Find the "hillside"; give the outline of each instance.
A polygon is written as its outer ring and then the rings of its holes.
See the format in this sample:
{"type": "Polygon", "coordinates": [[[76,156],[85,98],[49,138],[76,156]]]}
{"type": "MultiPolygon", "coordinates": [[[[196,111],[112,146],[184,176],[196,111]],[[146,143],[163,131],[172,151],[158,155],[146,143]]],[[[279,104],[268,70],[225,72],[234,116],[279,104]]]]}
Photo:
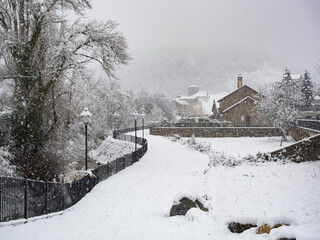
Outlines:
{"type": "Polygon", "coordinates": [[[207,91],[210,93],[227,92],[233,90],[236,86],[236,79],[239,74],[242,74],[244,78],[244,83],[258,89],[266,82],[275,81],[281,79],[283,73],[283,69],[278,69],[273,66],[279,66],[275,61],[270,59],[261,53],[251,50],[247,50],[232,48],[220,48],[213,50],[195,48],[193,49],[182,49],[171,49],[156,50],[145,52],[141,52],[137,54],[133,54],[134,59],[131,64],[122,68],[118,73],[121,80],[121,85],[126,89],[142,89],[147,91],[164,93],[170,97],[174,97],[180,94],[185,94],[189,85],[195,84],[199,86],[201,90],[207,91]]]}

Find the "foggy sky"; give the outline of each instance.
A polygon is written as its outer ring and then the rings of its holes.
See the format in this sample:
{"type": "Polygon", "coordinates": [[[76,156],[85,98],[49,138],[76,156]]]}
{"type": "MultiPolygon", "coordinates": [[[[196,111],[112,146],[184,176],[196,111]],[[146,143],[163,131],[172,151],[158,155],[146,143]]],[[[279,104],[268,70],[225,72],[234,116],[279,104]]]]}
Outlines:
{"type": "Polygon", "coordinates": [[[101,20],[116,20],[120,25],[118,29],[126,36],[133,57],[136,52],[142,52],[147,49],[162,48],[191,47],[198,47],[213,48],[219,46],[232,46],[248,48],[265,52],[282,60],[286,66],[300,72],[305,69],[312,70],[320,58],[320,0],[315,0],[92,0],[93,9],[87,12],[89,17],[101,20]]]}

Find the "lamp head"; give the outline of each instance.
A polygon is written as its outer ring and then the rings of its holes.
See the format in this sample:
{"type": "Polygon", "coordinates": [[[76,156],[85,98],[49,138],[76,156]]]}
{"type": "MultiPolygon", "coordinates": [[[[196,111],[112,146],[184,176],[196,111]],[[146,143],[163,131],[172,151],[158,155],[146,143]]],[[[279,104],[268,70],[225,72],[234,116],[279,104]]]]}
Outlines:
{"type": "Polygon", "coordinates": [[[85,108],[83,112],[82,112],[80,116],[81,116],[82,121],[85,125],[89,124],[90,120],[90,118],[92,115],[88,110],[88,108],[85,108]]]}
{"type": "Polygon", "coordinates": [[[137,120],[139,115],[137,112],[134,112],[133,114],[134,120],[137,120]]]}

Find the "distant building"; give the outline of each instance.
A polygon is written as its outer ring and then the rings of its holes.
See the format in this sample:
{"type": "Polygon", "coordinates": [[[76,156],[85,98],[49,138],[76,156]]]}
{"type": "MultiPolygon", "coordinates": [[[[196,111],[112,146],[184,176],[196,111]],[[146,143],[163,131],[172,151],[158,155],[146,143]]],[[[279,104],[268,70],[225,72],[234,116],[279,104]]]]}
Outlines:
{"type": "Polygon", "coordinates": [[[292,74],[291,77],[292,80],[298,81],[302,81],[302,75],[298,74],[292,74]]]}
{"type": "Polygon", "coordinates": [[[194,85],[192,85],[188,87],[188,96],[179,96],[175,98],[173,102],[175,103],[177,111],[177,115],[179,115],[183,117],[203,117],[208,115],[205,110],[203,105],[208,103],[210,97],[207,92],[199,92],[199,87],[194,85]]]}
{"type": "Polygon", "coordinates": [[[256,104],[258,101],[258,92],[247,85],[243,85],[243,79],[240,75],[237,80],[237,89],[219,100],[218,99],[219,106],[218,113],[218,117],[220,120],[229,121],[233,126],[242,127],[261,126],[261,123],[258,118],[255,108],[256,104]]]}

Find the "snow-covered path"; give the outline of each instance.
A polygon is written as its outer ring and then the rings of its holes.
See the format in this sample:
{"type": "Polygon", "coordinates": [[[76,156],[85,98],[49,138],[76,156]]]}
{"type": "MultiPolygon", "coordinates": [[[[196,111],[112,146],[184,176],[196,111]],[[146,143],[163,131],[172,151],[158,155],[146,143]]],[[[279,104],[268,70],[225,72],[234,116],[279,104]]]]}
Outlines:
{"type": "Polygon", "coordinates": [[[220,167],[208,169],[208,159],[206,155],[195,151],[191,151],[184,146],[171,142],[164,138],[155,136],[148,136],[149,144],[149,150],[141,161],[98,185],[83,199],[70,210],[61,215],[16,226],[0,227],[0,240],[62,240],[66,239],[87,240],[132,240],[151,239],[158,240],[179,239],[183,240],[208,239],[275,239],[286,231],[303,240],[316,240],[320,234],[320,162],[282,165],[277,163],[261,164],[257,166],[244,166],[233,168],[220,167]],[[225,224],[228,219],[234,219],[239,217],[249,221],[255,220],[260,221],[287,220],[294,225],[289,227],[283,227],[269,235],[256,235],[253,228],[241,234],[230,233],[225,224]],[[186,217],[168,217],[173,200],[183,193],[201,196],[208,195],[209,213],[204,213],[196,209],[190,210],[186,217]]]}
{"type": "MultiPolygon", "coordinates": [[[[180,146],[158,137],[155,143],[150,139],[148,152],[142,160],[124,171],[99,184],[71,210],[60,216],[12,227],[6,227],[0,228],[0,240],[7,240],[50,239],[54,240],[67,239],[88,239],[92,240],[97,239],[179,239],[179,235],[185,231],[185,227],[179,228],[179,224],[164,215],[169,213],[174,195],[184,186],[194,188],[201,185],[201,179],[195,177],[197,171],[202,171],[209,164],[206,156],[196,152],[190,152],[186,155],[184,146],[180,146]]],[[[194,239],[198,234],[190,230],[189,239],[194,239]]]]}

